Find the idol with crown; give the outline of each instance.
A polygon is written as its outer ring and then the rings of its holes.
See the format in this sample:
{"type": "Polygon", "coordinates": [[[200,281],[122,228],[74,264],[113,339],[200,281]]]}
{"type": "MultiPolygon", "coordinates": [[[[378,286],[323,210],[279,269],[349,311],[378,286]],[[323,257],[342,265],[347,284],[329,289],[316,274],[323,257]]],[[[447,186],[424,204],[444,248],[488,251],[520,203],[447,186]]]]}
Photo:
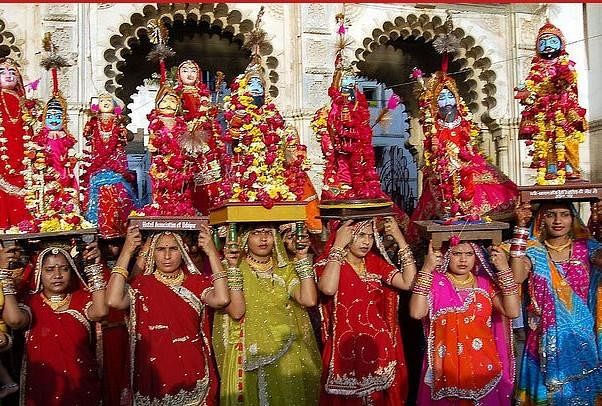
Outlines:
{"type": "MultiPolygon", "coordinates": [[[[217,119],[218,108],[211,100],[211,94],[207,86],[202,82],[200,66],[194,60],[186,60],[177,67],[177,84],[174,89],[179,95],[181,99],[183,117],[187,124],[188,133],[181,141],[181,145],[188,155],[197,160],[192,193],[193,204],[197,210],[206,215],[210,207],[214,207],[220,203],[221,197],[219,184],[221,180],[221,160],[225,152],[222,140],[222,128],[217,119]]],[[[219,71],[216,76],[216,89],[220,89],[223,76],[219,71]]]]}
{"type": "Polygon", "coordinates": [[[25,200],[28,209],[34,218],[28,231],[35,232],[48,232],[67,231],[93,227],[80,215],[79,192],[75,168],[81,158],[75,149],[76,140],[68,129],[67,103],[58,85],[58,70],[70,65],[60,53],[52,41],[51,34],[47,33],[43,41],[45,53],[41,63],[50,73],[52,78],[52,96],[45,106],[42,114],[43,126],[25,145],[24,174],[26,191],[25,200]]]}
{"type": "Polygon", "coordinates": [[[25,192],[24,188],[25,184],[22,173],[25,154],[24,146],[26,142],[30,141],[33,133],[30,120],[24,120],[24,116],[29,116],[28,111],[35,103],[26,99],[25,89],[19,67],[16,61],[11,58],[0,58],[0,156],[2,160],[0,167],[0,230],[6,230],[12,227],[26,226],[30,216],[26,208],[24,198],[25,192]]]}
{"type": "Polygon", "coordinates": [[[529,73],[525,81],[518,86],[516,96],[523,108],[519,132],[520,138],[525,140],[530,149],[529,153],[532,157],[531,167],[537,171],[536,185],[562,185],[569,181],[578,181],[582,179],[579,164],[579,145],[583,143],[588,126],[585,116],[586,110],[579,105],[575,63],[570,59],[566,49],[566,41],[561,31],[548,21],[539,31],[536,42],[536,55],[533,59],[529,73]]]}
{"type": "Polygon", "coordinates": [[[132,186],[135,177],[128,170],[126,150],[128,135],[121,113],[123,108],[122,103],[109,93],[103,93],[98,96],[97,102],[91,106],[92,116],[85,126],[83,133],[86,143],[87,150],[83,161],[81,177],[81,186],[84,190],[84,204],[85,216],[88,221],[98,226],[100,234],[105,238],[113,238],[124,234],[128,216],[134,207],[135,196],[132,186]]]}
{"type": "MultiPolygon", "coordinates": [[[[422,191],[416,208],[412,215],[412,221],[437,219],[450,222],[459,221],[481,221],[489,217],[501,218],[510,215],[513,211],[518,193],[516,185],[488,161],[478,144],[479,130],[459,92],[455,80],[447,74],[448,54],[455,52],[460,43],[451,33],[451,19],[447,18],[448,33],[435,40],[434,45],[443,56],[442,70],[436,72],[425,82],[420,71],[416,68],[411,75],[418,80],[420,120],[425,137],[424,142],[424,159],[422,191]]],[[[415,238],[412,225],[411,236],[415,238]]]]}

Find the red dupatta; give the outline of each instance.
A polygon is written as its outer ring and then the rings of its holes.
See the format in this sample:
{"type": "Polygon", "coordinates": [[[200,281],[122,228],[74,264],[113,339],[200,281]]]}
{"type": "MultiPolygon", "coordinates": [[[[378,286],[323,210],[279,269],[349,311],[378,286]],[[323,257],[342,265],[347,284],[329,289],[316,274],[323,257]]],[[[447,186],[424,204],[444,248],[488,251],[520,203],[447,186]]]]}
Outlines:
{"type": "Polygon", "coordinates": [[[26,303],[31,309],[31,325],[26,334],[26,345],[21,375],[21,405],[75,406],[82,405],[91,406],[100,404],[100,380],[92,338],[91,324],[84,315],[84,310],[92,300],[90,294],[82,290],[77,290],[72,295],[68,310],[54,312],[42,299],[41,292],[27,296],[26,303]]]}
{"type": "MultiPolygon", "coordinates": [[[[399,405],[405,398],[405,389],[395,387],[407,376],[398,320],[399,294],[387,285],[398,270],[376,252],[369,252],[365,258],[367,276],[360,277],[348,263],[344,262],[341,267],[338,289],[334,296],[323,298],[321,303],[323,351],[324,389],[327,394],[358,397],[367,396],[379,391],[393,389],[399,392],[396,396],[391,396],[399,405]]],[[[316,264],[317,276],[321,276],[327,263],[327,256],[336,234],[332,233],[324,255],[316,264]]]]}
{"type": "Polygon", "coordinates": [[[163,233],[153,236],[150,249],[151,254],[146,266],[145,274],[136,277],[132,282],[129,290],[130,302],[130,345],[132,382],[135,404],[150,404],[155,401],[164,404],[191,404],[214,405],[217,397],[217,374],[212,359],[211,347],[205,333],[205,305],[200,299],[202,292],[213,285],[208,276],[200,274],[185,251],[181,238],[177,235],[173,234],[180,248],[186,280],[179,286],[168,286],[157,280],[153,274],[155,266],[153,253],[157,242],[163,233]]]}

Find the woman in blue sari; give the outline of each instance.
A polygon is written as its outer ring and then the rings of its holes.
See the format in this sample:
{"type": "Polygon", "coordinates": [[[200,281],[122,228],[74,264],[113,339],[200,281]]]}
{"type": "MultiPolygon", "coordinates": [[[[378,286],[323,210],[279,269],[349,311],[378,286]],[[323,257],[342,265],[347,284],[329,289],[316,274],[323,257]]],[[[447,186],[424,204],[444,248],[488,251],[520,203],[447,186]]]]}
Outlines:
{"type": "Polygon", "coordinates": [[[517,282],[521,283],[528,278],[528,326],[527,339],[518,380],[517,395],[518,404],[533,405],[545,404],[572,405],[594,405],[602,401],[602,306],[597,305],[597,293],[602,287],[600,283],[600,269],[602,265],[602,245],[591,238],[587,229],[581,221],[572,205],[567,203],[543,203],[536,212],[530,230],[526,228],[532,216],[530,204],[523,204],[517,208],[518,225],[511,250],[511,265],[517,282]]]}

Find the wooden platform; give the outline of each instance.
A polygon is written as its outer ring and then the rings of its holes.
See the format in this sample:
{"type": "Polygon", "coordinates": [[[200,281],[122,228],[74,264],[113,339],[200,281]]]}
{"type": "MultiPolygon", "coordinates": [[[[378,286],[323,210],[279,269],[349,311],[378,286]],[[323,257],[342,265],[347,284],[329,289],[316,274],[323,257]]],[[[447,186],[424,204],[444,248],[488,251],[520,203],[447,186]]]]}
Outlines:
{"type": "Polygon", "coordinates": [[[268,209],[258,202],[229,202],[211,211],[209,215],[209,221],[210,225],[229,223],[256,222],[285,222],[302,221],[306,220],[306,204],[302,202],[279,202],[274,204],[274,206],[268,209]]]}
{"type": "Polygon", "coordinates": [[[8,241],[31,240],[37,240],[53,238],[80,237],[86,235],[96,235],[98,232],[97,228],[91,228],[87,229],[83,229],[66,231],[53,232],[35,233],[26,233],[4,234],[0,234],[0,241],[8,241]]]}
{"type": "Polygon", "coordinates": [[[176,216],[130,216],[128,219],[130,225],[137,225],[141,231],[198,231],[201,224],[208,224],[208,218],[201,216],[194,217],[176,216]]]}
{"type": "Polygon", "coordinates": [[[393,204],[392,201],[385,199],[367,199],[363,200],[326,200],[321,202],[319,206],[320,210],[320,214],[319,218],[325,219],[356,220],[382,216],[390,216],[395,215],[392,208],[393,204]]]}
{"type": "Polygon", "coordinates": [[[468,224],[446,225],[440,224],[430,220],[415,222],[421,232],[427,239],[431,239],[435,250],[439,250],[444,242],[448,241],[452,236],[457,235],[464,241],[485,240],[491,240],[494,245],[502,243],[502,231],[509,228],[510,224],[503,222],[499,222],[495,221],[486,223],[476,224],[468,224]]]}
{"type": "Polygon", "coordinates": [[[563,185],[546,185],[518,186],[521,202],[526,202],[548,200],[592,201],[602,200],[602,183],[575,182],[573,183],[567,183],[563,185]]]}

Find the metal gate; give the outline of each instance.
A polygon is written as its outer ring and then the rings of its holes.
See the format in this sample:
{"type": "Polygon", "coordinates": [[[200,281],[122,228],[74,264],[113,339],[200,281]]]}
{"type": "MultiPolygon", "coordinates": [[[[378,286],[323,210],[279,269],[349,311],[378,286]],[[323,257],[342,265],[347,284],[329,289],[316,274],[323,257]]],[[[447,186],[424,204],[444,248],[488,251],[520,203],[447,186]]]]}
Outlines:
{"type": "Polygon", "coordinates": [[[381,186],[384,192],[387,193],[396,205],[408,214],[411,214],[416,204],[417,198],[417,183],[416,170],[410,170],[410,166],[416,167],[410,154],[403,146],[377,146],[375,149],[376,166],[380,176],[381,186]]]}

